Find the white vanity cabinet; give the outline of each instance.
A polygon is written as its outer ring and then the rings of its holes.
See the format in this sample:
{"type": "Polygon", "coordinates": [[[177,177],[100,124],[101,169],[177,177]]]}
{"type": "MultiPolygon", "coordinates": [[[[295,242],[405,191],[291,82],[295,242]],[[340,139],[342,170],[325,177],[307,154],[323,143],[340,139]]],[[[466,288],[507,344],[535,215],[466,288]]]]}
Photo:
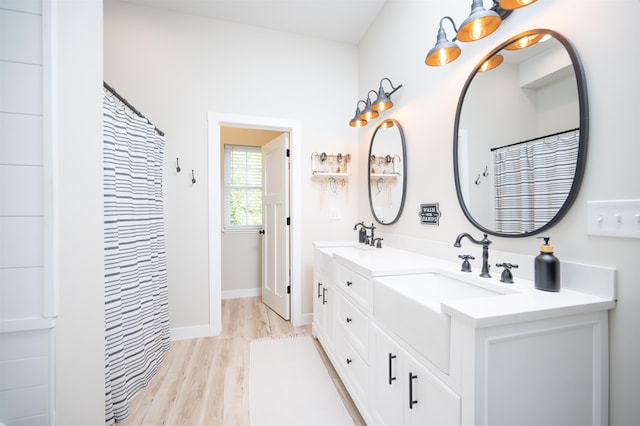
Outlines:
{"type": "Polygon", "coordinates": [[[314,255],[314,276],[313,314],[312,331],[313,335],[319,339],[326,351],[330,351],[334,344],[334,306],[336,302],[335,288],[332,282],[333,270],[333,260],[331,256],[331,251],[319,248],[316,248],[314,255]]]}
{"type": "Polygon", "coordinates": [[[455,426],[460,425],[461,411],[460,397],[407,352],[396,340],[388,335],[377,326],[373,326],[373,355],[371,413],[375,424],[394,426],[395,425],[422,425],[455,426]]]}
{"type": "MultiPolygon", "coordinates": [[[[314,269],[314,306],[313,333],[318,338],[367,425],[502,426],[603,426],[608,420],[608,310],[615,307],[615,270],[594,267],[579,275],[581,279],[594,275],[599,279],[584,283],[585,293],[566,287],[556,293],[537,291],[532,282],[520,279],[514,284],[499,283],[499,277],[484,279],[460,272],[458,264],[390,248],[376,249],[357,246],[323,247],[316,245],[314,269]]],[[[574,267],[565,263],[565,270],[574,267]]]]}

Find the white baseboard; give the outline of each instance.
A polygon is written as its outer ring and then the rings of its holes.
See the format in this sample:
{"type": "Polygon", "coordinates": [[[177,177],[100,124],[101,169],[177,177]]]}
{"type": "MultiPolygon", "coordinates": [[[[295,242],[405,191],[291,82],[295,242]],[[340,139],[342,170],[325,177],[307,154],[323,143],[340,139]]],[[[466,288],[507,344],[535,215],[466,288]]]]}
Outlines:
{"type": "Polygon", "coordinates": [[[204,337],[210,336],[210,330],[209,323],[205,325],[192,326],[188,327],[172,328],[170,330],[170,340],[173,341],[189,339],[204,337]]]}
{"type": "Polygon", "coordinates": [[[249,289],[229,290],[224,290],[221,295],[222,299],[233,299],[240,298],[257,297],[261,296],[261,288],[247,288],[249,289]]]}
{"type": "Polygon", "coordinates": [[[311,313],[305,313],[307,314],[302,314],[301,323],[302,324],[294,324],[295,326],[299,326],[312,324],[313,320],[313,314],[311,313]]]}

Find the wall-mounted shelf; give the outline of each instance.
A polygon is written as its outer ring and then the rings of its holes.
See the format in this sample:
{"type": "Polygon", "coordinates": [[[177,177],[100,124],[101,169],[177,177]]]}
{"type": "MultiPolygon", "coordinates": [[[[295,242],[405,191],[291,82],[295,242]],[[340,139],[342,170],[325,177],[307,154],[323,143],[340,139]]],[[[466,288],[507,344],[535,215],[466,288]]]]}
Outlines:
{"type": "Polygon", "coordinates": [[[346,181],[350,175],[349,170],[349,164],[351,157],[350,153],[344,154],[340,153],[336,154],[319,153],[315,152],[311,155],[312,167],[312,178],[315,180],[327,180],[332,179],[346,181]]]}
{"type": "Polygon", "coordinates": [[[373,180],[377,180],[381,179],[386,180],[397,180],[400,175],[400,173],[371,173],[370,175],[370,179],[373,180]]]}
{"type": "Polygon", "coordinates": [[[347,179],[351,175],[348,173],[341,173],[321,172],[315,171],[311,173],[314,180],[321,180],[333,178],[336,179],[347,179]]]}

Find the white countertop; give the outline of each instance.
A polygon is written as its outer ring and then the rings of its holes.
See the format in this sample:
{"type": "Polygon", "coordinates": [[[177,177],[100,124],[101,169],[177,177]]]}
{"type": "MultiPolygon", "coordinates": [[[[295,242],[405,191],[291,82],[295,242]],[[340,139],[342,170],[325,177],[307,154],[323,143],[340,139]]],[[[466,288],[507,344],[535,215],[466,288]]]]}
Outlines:
{"type": "MultiPolygon", "coordinates": [[[[450,300],[441,302],[441,311],[474,328],[481,328],[507,324],[611,309],[615,308],[615,300],[594,295],[572,289],[563,288],[558,292],[548,292],[535,289],[533,281],[518,278],[517,270],[512,270],[515,282],[512,284],[500,283],[501,268],[491,268],[492,278],[480,278],[478,268],[470,273],[460,271],[461,261],[453,262],[421,255],[390,247],[378,249],[355,243],[326,243],[315,243],[316,247],[330,249],[335,259],[363,275],[373,279],[382,284],[390,286],[409,280],[421,280],[420,274],[441,274],[471,284],[486,288],[503,294],[497,296],[450,300]]],[[[590,285],[586,282],[585,289],[589,289],[590,285]]]]}

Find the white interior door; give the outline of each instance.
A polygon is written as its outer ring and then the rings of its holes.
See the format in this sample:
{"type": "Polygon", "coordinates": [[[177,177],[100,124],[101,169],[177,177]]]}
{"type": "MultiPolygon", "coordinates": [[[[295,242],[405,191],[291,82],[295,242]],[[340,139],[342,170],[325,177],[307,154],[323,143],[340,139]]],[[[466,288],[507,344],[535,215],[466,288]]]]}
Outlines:
{"type": "Polygon", "coordinates": [[[289,147],[289,133],[284,133],[262,147],[263,161],[263,224],[264,230],[262,248],[262,299],[265,304],[286,320],[290,320],[290,306],[289,227],[287,222],[289,218],[289,159],[286,152],[289,147]]]}

